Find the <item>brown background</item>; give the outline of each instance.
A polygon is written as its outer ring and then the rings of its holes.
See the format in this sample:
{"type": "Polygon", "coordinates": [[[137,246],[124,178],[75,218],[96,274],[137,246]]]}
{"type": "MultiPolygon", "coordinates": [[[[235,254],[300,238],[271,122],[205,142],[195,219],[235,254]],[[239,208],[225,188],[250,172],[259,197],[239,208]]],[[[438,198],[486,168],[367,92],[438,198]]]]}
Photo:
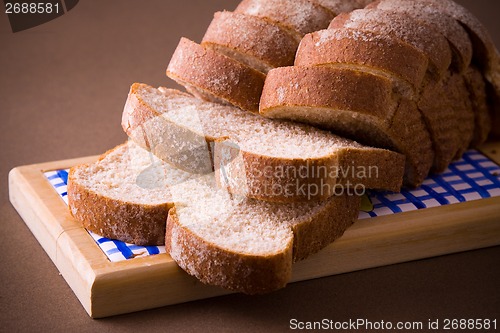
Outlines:
{"type": "MultiPolygon", "coordinates": [[[[287,331],[291,317],[306,321],[328,318],[340,321],[361,318],[390,321],[423,321],[450,318],[487,318],[500,320],[500,247],[485,249],[346,274],[289,285],[286,289],[269,295],[253,297],[233,295],[98,320],[89,318],[68,286],[8,201],[7,173],[14,166],[98,154],[124,141],[126,137],[120,127],[121,112],[131,83],[136,81],[176,87],[163,73],[180,37],[185,36],[199,42],[215,11],[235,8],[238,1],[190,0],[177,1],[83,0],[66,15],[36,28],[12,34],[5,14],[0,13],[0,176],[1,180],[0,201],[0,331],[82,332],[183,331],[287,331]]],[[[499,0],[459,0],[482,20],[500,46],[499,0]]]]}

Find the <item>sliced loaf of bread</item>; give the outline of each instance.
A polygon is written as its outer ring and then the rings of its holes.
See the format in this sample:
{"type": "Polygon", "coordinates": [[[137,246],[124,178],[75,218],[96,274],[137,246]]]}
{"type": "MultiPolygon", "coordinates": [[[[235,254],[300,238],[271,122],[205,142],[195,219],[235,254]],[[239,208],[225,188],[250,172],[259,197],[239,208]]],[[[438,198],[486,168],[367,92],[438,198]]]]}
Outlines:
{"type": "MultiPolygon", "coordinates": [[[[312,127],[285,121],[273,120],[235,108],[202,101],[170,89],[156,89],[144,84],[133,84],[123,113],[122,126],[127,134],[139,145],[150,150],[161,159],[191,172],[204,173],[210,172],[214,164],[218,172],[223,172],[226,160],[223,154],[214,154],[219,160],[212,160],[212,153],[227,151],[227,140],[238,147],[234,160],[242,162],[232,172],[225,175],[229,184],[240,184],[229,189],[235,193],[244,193],[250,197],[269,201],[294,202],[309,199],[325,199],[334,194],[336,185],[364,186],[370,188],[398,191],[401,186],[404,169],[404,157],[397,153],[382,149],[371,148],[312,127]],[[302,190],[312,187],[321,189],[315,192],[302,190]]],[[[235,156],[235,149],[230,149],[231,154],[235,156]]]]}
{"type": "Polygon", "coordinates": [[[193,177],[192,175],[172,167],[156,158],[149,152],[129,141],[105,153],[94,163],[81,165],[71,168],[68,179],[68,202],[71,214],[78,221],[87,229],[105,237],[139,245],[163,245],[165,238],[165,223],[169,209],[173,206],[173,200],[168,187],[193,177]]]}
{"type": "Polygon", "coordinates": [[[434,157],[430,137],[420,113],[415,103],[395,93],[391,80],[378,75],[349,68],[320,66],[306,67],[295,66],[278,68],[269,72],[261,99],[260,111],[265,117],[293,120],[318,126],[357,140],[363,143],[398,151],[406,156],[405,183],[410,186],[419,186],[428,174],[434,157]]]}

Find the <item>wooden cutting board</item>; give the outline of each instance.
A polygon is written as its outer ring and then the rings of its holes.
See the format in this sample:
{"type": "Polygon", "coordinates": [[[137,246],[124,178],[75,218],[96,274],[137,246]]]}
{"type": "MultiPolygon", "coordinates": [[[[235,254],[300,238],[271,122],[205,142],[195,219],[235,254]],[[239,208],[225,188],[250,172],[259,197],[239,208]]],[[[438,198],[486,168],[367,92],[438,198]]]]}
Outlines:
{"type": "MultiPolygon", "coordinates": [[[[166,253],[111,263],[85,229],[72,218],[67,207],[44,176],[43,171],[63,169],[82,163],[87,163],[96,160],[95,156],[19,167],[12,170],[9,175],[10,200],[41,245],[52,260],[91,317],[98,318],[226,294],[230,292],[219,288],[203,285],[180,269],[166,253]]],[[[491,246],[500,245],[500,197],[479,200],[377,217],[358,221],[338,240],[319,253],[294,265],[292,281],[299,281],[446,254],[491,246]]],[[[500,142],[484,145],[482,152],[500,164],[500,142]]]]}

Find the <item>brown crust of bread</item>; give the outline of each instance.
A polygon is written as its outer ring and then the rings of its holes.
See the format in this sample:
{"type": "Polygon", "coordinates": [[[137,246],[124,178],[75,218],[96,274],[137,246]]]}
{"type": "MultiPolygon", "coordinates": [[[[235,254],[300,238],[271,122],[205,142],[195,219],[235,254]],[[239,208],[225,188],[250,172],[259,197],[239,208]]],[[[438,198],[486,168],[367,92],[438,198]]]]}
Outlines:
{"type": "Polygon", "coordinates": [[[203,47],[183,37],[173,55],[166,71],[167,76],[184,86],[199,97],[206,100],[213,100],[206,95],[215,97],[216,100],[223,100],[244,110],[254,112],[258,112],[259,101],[265,78],[265,75],[241,63],[226,56],[209,49],[203,47]],[[200,90],[202,94],[198,93],[200,90]]]}
{"type": "Polygon", "coordinates": [[[379,0],[373,2],[366,7],[367,9],[372,8],[395,12],[402,12],[433,27],[438,29],[447,39],[453,52],[452,57],[452,66],[457,72],[462,73],[467,69],[471,62],[472,56],[472,46],[471,41],[467,33],[461,25],[454,19],[445,13],[420,1],[392,0],[379,0]]]}
{"type": "MultiPolygon", "coordinates": [[[[169,209],[174,205],[170,203],[155,205],[138,204],[110,198],[95,192],[79,183],[74,175],[77,169],[84,169],[88,167],[88,164],[72,167],[69,172],[67,189],[68,197],[68,203],[72,216],[81,223],[83,227],[101,236],[139,245],[163,245],[165,242],[165,225],[169,209]]],[[[107,154],[122,146],[118,146],[102,155],[98,160],[102,160],[107,154]]]]}
{"type": "MultiPolygon", "coordinates": [[[[338,68],[316,67],[289,67],[270,70],[261,101],[261,113],[265,116],[273,118],[290,119],[307,123],[335,131],[340,134],[359,140],[363,143],[395,150],[406,155],[407,159],[405,175],[405,184],[414,187],[419,186],[428,174],[434,158],[429,134],[423,120],[414,103],[407,100],[392,99],[392,86],[380,80],[377,90],[375,81],[367,80],[363,83],[341,79],[337,75],[350,72],[339,72],[338,68]]],[[[363,74],[368,78],[372,74],[363,74]]]]}
{"type": "Polygon", "coordinates": [[[391,35],[404,41],[423,51],[429,59],[429,66],[428,70],[432,77],[439,79],[444,76],[451,63],[451,50],[448,42],[440,32],[432,27],[404,13],[395,13],[374,9],[360,9],[349,13],[345,13],[338,16],[330,23],[329,28],[353,28],[391,35]]]}
{"type": "Polygon", "coordinates": [[[234,12],[243,13],[260,17],[264,17],[285,27],[294,31],[301,36],[311,32],[323,29],[327,27],[330,21],[334,18],[335,14],[328,9],[311,1],[305,0],[296,0],[292,1],[284,0],[242,0],[234,12]]]}
{"type": "Polygon", "coordinates": [[[360,203],[360,197],[355,196],[341,195],[327,201],[325,208],[318,212],[315,217],[308,220],[300,224],[294,225],[292,229],[294,235],[293,254],[293,261],[296,262],[305,259],[309,256],[319,251],[342,236],[345,231],[354,223],[358,216],[360,203]]]}
{"type": "Polygon", "coordinates": [[[284,287],[291,277],[292,261],[292,242],[281,252],[272,255],[262,256],[247,255],[222,248],[203,239],[181,224],[180,224],[174,208],[169,211],[166,232],[166,250],[181,268],[201,281],[206,284],[219,286],[224,288],[249,294],[260,294],[273,291],[284,287]]]}
{"type": "MultiPolygon", "coordinates": [[[[434,8],[438,11],[450,16],[459,22],[466,30],[471,40],[473,47],[473,52],[474,64],[480,67],[488,80],[493,83],[492,75],[499,70],[498,63],[498,52],[491,37],[486,28],[472,13],[457,3],[451,0],[420,0],[421,4],[434,8]]],[[[500,84],[496,86],[500,89],[500,84]]]]}
{"type": "Polygon", "coordinates": [[[270,110],[277,106],[316,106],[342,110],[359,113],[390,120],[394,114],[400,97],[393,93],[393,87],[391,81],[383,77],[353,69],[322,66],[304,67],[295,66],[274,69],[269,72],[261,98],[260,111],[262,115],[267,116],[270,110]]]}
{"type": "Polygon", "coordinates": [[[328,29],[308,34],[303,38],[297,51],[295,66],[303,66],[333,64],[343,64],[360,66],[360,70],[374,70],[378,73],[391,77],[398,81],[404,81],[403,84],[409,90],[414,94],[418,92],[423,82],[428,65],[428,59],[422,51],[392,36],[366,31],[351,29],[328,29]]]}
{"type": "Polygon", "coordinates": [[[437,81],[429,81],[422,91],[422,93],[418,102],[418,107],[423,116],[425,122],[430,134],[433,145],[433,149],[435,153],[432,171],[438,173],[445,171],[448,166],[453,160],[461,145],[461,140],[457,131],[458,125],[458,120],[456,116],[454,107],[450,100],[446,95],[446,91],[444,85],[444,80],[437,81]]]}
{"type": "Polygon", "coordinates": [[[260,294],[270,292],[284,287],[291,278],[292,263],[317,252],[341,236],[344,232],[355,220],[359,210],[359,197],[348,197],[344,195],[328,199],[316,213],[307,220],[292,227],[293,241],[286,245],[281,252],[265,256],[246,255],[221,248],[200,237],[179,222],[175,208],[171,209],[168,216],[166,232],[166,250],[182,269],[199,279],[203,283],[220,286],[224,288],[249,294],[260,294]]]}
{"type": "Polygon", "coordinates": [[[228,56],[240,61],[257,70],[266,73],[272,68],[293,65],[294,58],[298,43],[296,37],[291,34],[277,25],[266,19],[241,13],[234,13],[225,11],[215,13],[214,17],[203,38],[202,42],[202,46],[211,47],[220,52],[228,56]]]}

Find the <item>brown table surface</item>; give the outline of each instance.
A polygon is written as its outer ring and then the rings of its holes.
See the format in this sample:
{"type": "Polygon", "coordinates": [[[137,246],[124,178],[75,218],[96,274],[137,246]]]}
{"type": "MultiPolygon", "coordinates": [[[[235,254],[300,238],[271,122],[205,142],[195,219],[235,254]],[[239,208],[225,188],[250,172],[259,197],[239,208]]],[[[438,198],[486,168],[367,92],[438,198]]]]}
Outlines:
{"type": "MultiPolygon", "coordinates": [[[[251,297],[237,294],[97,320],[90,319],[67,284],[8,201],[7,173],[14,166],[99,154],[127,139],[120,126],[121,113],[130,84],[135,81],[176,87],[164,74],[168,62],[180,37],[185,36],[199,42],[215,11],[235,8],[238,1],[189,0],[179,1],[84,0],[64,16],[40,26],[13,34],[5,14],[0,14],[0,147],[1,207],[0,224],[0,331],[76,332],[189,331],[232,331],[247,332],[288,330],[290,320],[311,321],[327,318],[338,321],[362,319],[391,321],[424,321],[449,318],[487,318],[500,320],[500,247],[484,249],[362,271],[292,284],[285,289],[268,295],[251,297]]],[[[496,45],[500,45],[500,2],[492,0],[459,0],[485,23],[495,39],[496,45]]]]}

